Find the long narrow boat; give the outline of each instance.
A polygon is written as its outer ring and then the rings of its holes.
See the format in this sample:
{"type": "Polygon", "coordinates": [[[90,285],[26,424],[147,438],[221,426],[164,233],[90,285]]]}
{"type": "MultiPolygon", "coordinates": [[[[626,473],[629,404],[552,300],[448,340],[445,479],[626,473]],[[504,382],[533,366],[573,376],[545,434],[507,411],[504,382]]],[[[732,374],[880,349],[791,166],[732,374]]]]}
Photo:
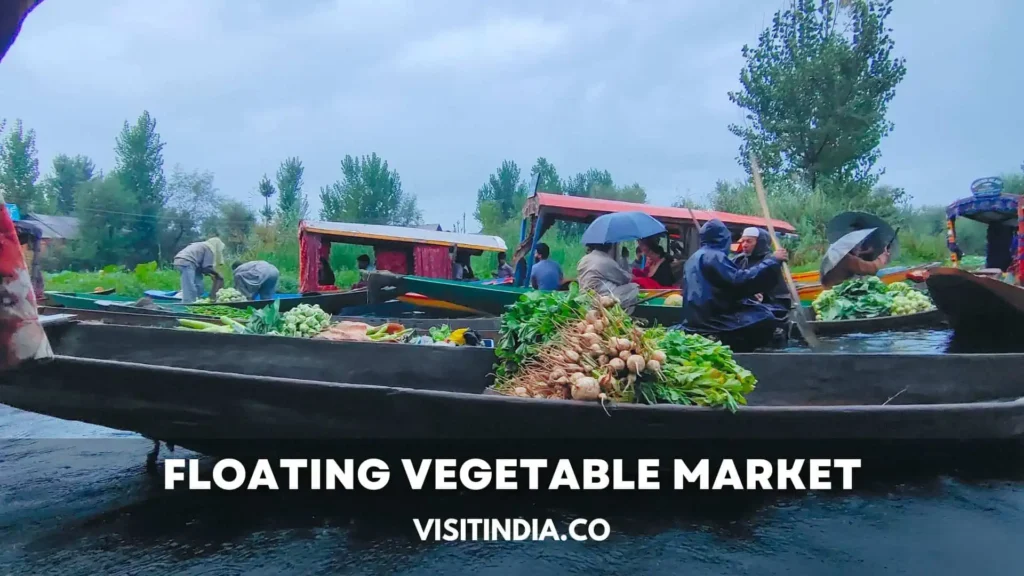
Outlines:
{"type": "Polygon", "coordinates": [[[858,334],[884,332],[894,332],[929,329],[941,329],[947,325],[945,316],[939,309],[911,314],[895,316],[887,316],[872,318],[829,321],[814,320],[809,323],[816,334],[828,336],[847,334],[858,334]]]}
{"type": "Polygon", "coordinates": [[[939,268],[931,271],[926,281],[930,294],[936,305],[949,319],[950,324],[957,333],[989,337],[1019,339],[1024,333],[1024,288],[1006,283],[996,279],[977,275],[953,268],[939,268]]]}
{"type": "MultiPolygon", "coordinates": [[[[420,294],[436,300],[458,303],[468,308],[485,314],[500,315],[522,295],[531,290],[506,284],[486,285],[413,276],[394,276],[388,279],[388,284],[395,287],[398,294],[411,293],[420,294]]],[[[663,297],[637,305],[633,315],[649,322],[656,322],[662,325],[676,325],[681,319],[680,307],[674,306],[665,306],[663,297]]]]}
{"type": "MultiPolygon", "coordinates": [[[[359,289],[344,292],[324,293],[293,298],[279,299],[281,311],[287,311],[302,304],[317,305],[330,314],[337,314],[346,308],[363,305],[367,302],[366,289],[359,289]]],[[[122,309],[135,303],[138,299],[116,295],[100,295],[89,293],[76,293],[46,292],[51,305],[84,310],[101,310],[122,309]]],[[[258,309],[272,304],[274,300],[265,301],[247,301],[211,304],[194,304],[186,305],[173,301],[161,301],[156,304],[157,308],[137,312],[164,315],[191,314],[189,307],[215,306],[226,306],[242,309],[250,307],[258,309]]]]}
{"type": "MultiPolygon", "coordinates": [[[[820,283],[817,272],[810,272],[803,275],[794,275],[802,305],[810,305],[825,289],[820,283]],[[802,276],[804,280],[797,280],[795,276],[802,276]]],[[[938,268],[938,262],[929,264],[907,267],[893,267],[879,271],[878,277],[886,284],[906,281],[910,275],[938,268]]]]}
{"type": "Polygon", "coordinates": [[[887,441],[898,439],[1021,439],[1024,432],[1024,381],[1018,377],[1023,355],[921,355],[807,354],[796,367],[789,356],[744,353],[735,358],[759,378],[758,386],[737,413],[700,407],[620,405],[515,398],[484,394],[493,357],[489,350],[361,343],[297,342],[287,338],[182,333],[163,329],[74,324],[49,329],[57,358],[13,372],[0,382],[0,401],[15,408],[131,431],[189,447],[220,439],[321,439],[366,438],[443,439],[517,438],[830,439],[861,439],[887,441]],[[106,336],[116,331],[138,338],[139,345],[125,350],[106,336]]]}

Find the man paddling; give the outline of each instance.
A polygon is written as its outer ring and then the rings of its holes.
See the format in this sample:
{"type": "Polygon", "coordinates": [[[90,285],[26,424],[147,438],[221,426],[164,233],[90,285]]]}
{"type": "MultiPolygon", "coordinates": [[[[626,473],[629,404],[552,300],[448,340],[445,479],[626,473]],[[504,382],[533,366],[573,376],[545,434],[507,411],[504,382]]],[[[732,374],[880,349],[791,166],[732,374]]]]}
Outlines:
{"type": "MultiPolygon", "coordinates": [[[[751,227],[744,230],[743,235],[739,241],[741,252],[732,259],[739,269],[744,270],[750,269],[764,261],[772,253],[770,235],[766,230],[751,227]]],[[[755,299],[767,305],[776,307],[784,317],[792,305],[792,299],[780,269],[774,287],[764,293],[755,294],[755,299]]]]}
{"type": "Polygon", "coordinates": [[[714,219],[705,223],[700,230],[701,247],[684,263],[684,291],[683,320],[679,327],[687,331],[715,337],[737,351],[748,351],[770,342],[781,322],[772,308],[753,299],[754,294],[770,292],[777,283],[782,263],[789,258],[785,249],[779,249],[749,268],[740,270],[728,256],[732,235],[721,221],[714,219]]]}

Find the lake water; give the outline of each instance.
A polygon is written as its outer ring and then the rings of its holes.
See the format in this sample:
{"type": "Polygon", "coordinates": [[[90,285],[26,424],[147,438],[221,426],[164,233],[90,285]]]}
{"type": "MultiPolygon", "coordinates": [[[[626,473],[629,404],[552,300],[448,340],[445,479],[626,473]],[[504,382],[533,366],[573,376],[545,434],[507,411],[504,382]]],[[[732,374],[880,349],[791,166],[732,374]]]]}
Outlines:
{"type": "MultiPolygon", "coordinates": [[[[624,515],[609,518],[613,536],[601,543],[512,542],[420,543],[407,525],[392,525],[371,515],[349,516],[342,511],[310,505],[267,508],[245,505],[225,495],[163,492],[160,478],[147,475],[143,466],[150,444],[130,434],[36,415],[0,406],[0,452],[0,574],[320,574],[630,574],[750,575],[773,574],[955,574],[1002,575],[1022,573],[1016,546],[1024,529],[1024,482],[1004,479],[973,483],[945,478],[882,486],[845,495],[803,494],[697,514],[682,510],[659,510],[656,518],[624,515]]],[[[826,341],[838,351],[941,352],[950,344],[948,332],[852,336],[826,341]]],[[[565,511],[529,510],[530,516],[560,518],[565,511]]]]}

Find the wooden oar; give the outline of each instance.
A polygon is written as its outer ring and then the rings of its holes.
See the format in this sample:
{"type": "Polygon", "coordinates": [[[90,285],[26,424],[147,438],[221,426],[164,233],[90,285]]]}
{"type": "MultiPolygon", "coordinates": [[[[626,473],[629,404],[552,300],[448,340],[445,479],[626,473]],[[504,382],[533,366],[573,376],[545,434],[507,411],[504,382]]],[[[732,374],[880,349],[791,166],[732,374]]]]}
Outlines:
{"type": "MultiPolygon", "coordinates": [[[[817,348],[820,344],[803,313],[800,297],[787,263],[783,261],[782,269],[785,280],[795,307],[794,319],[804,339],[811,348],[817,348]]],[[[769,233],[776,251],[780,249],[780,245],[775,233],[767,202],[759,168],[756,157],[751,152],[750,159],[753,179],[755,187],[769,233]]]]}

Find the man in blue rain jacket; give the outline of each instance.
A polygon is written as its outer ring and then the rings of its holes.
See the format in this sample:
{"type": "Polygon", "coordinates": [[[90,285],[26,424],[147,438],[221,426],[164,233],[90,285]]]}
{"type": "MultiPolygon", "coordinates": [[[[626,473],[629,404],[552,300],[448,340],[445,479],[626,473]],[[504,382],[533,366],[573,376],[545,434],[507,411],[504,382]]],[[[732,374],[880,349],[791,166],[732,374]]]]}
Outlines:
{"type": "Polygon", "coordinates": [[[753,299],[756,294],[771,292],[777,284],[781,265],[789,256],[783,248],[767,256],[760,262],[746,269],[740,269],[729,258],[728,253],[732,239],[730,232],[721,221],[714,219],[704,224],[700,231],[701,246],[684,264],[684,287],[683,321],[679,327],[687,331],[715,337],[738,351],[750,350],[770,342],[777,327],[782,324],[772,308],[753,299]]]}

